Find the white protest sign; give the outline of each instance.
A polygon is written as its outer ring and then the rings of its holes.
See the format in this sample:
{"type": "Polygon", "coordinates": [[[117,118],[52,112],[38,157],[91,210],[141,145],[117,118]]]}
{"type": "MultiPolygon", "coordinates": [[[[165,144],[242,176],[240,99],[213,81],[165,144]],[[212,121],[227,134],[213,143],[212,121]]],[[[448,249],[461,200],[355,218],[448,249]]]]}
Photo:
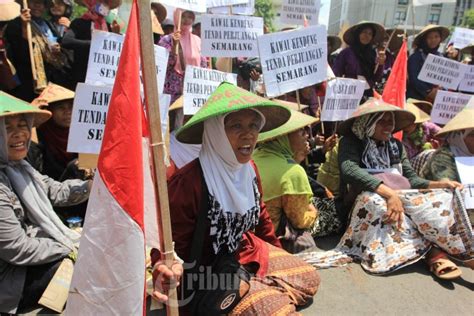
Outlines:
{"type": "Polygon", "coordinates": [[[206,2],[208,8],[217,7],[230,6],[242,4],[245,4],[249,1],[247,0],[200,0],[206,2]]]}
{"type": "Polygon", "coordinates": [[[305,17],[308,25],[318,25],[319,12],[321,5],[321,0],[283,0],[282,2],[280,14],[280,19],[282,23],[304,25],[305,17]]]}
{"type": "MultiPolygon", "coordinates": [[[[113,87],[111,86],[96,86],[83,83],[79,83],[76,89],[72,113],[70,130],[68,140],[67,152],[95,154],[99,154],[100,150],[106,122],[106,118],[113,87]]],[[[170,95],[160,94],[160,111],[162,122],[162,132],[166,133],[168,121],[168,111],[170,100],[170,95]]]]}
{"type": "Polygon", "coordinates": [[[217,7],[209,8],[208,11],[209,12],[213,14],[225,14],[227,15],[233,13],[231,14],[240,15],[254,15],[255,11],[255,0],[247,0],[247,3],[235,5],[231,6],[231,9],[229,6],[217,7]]]}
{"type": "Polygon", "coordinates": [[[461,63],[450,59],[438,56],[431,54],[429,54],[425,61],[421,70],[418,76],[419,80],[423,81],[444,87],[450,89],[456,89],[461,81],[464,77],[464,75],[467,70],[467,65],[461,63]]]}
{"type": "Polygon", "coordinates": [[[177,8],[180,8],[186,10],[197,12],[202,12],[200,13],[206,12],[206,0],[162,0],[156,1],[158,0],[152,0],[152,2],[156,2],[177,8]]]}
{"type": "Polygon", "coordinates": [[[237,74],[227,73],[210,69],[191,66],[187,66],[184,81],[183,91],[184,99],[183,111],[185,115],[194,115],[204,104],[217,87],[224,81],[237,85],[237,74]]]}
{"type": "Polygon", "coordinates": [[[259,17],[219,15],[203,15],[201,22],[201,55],[209,57],[254,57],[258,56],[258,50],[257,37],[263,34],[263,19],[259,17]]]}
{"type": "Polygon", "coordinates": [[[364,92],[365,86],[365,81],[345,78],[337,78],[327,82],[326,94],[321,111],[321,121],[342,121],[347,119],[358,107],[364,92]]]}
{"type": "MultiPolygon", "coordinates": [[[[86,78],[85,82],[94,85],[113,85],[114,83],[124,39],[124,36],[114,33],[99,31],[94,31],[92,35],[90,52],[86,78]]],[[[155,57],[157,70],[158,92],[162,94],[165,80],[169,53],[165,48],[160,46],[154,45],[155,57]]]]}
{"type": "Polygon", "coordinates": [[[461,182],[464,186],[464,192],[465,205],[467,209],[474,209],[474,157],[455,157],[455,160],[458,173],[460,177],[461,182]]]}
{"type": "Polygon", "coordinates": [[[327,76],[327,34],[325,26],[320,25],[318,26],[312,26],[297,30],[266,34],[258,37],[259,52],[267,96],[273,97],[318,83],[325,80],[327,76]]]}
{"type": "Polygon", "coordinates": [[[465,74],[464,77],[459,86],[459,90],[462,91],[467,92],[474,93],[474,65],[468,65],[468,69],[465,74]]]}
{"type": "Polygon", "coordinates": [[[461,49],[474,43],[474,30],[466,28],[456,27],[449,42],[453,44],[454,48],[461,49]]]}
{"type": "Polygon", "coordinates": [[[431,115],[431,121],[438,124],[444,125],[447,123],[466,106],[470,99],[471,95],[460,93],[439,90],[434,101],[432,110],[431,115]]]}

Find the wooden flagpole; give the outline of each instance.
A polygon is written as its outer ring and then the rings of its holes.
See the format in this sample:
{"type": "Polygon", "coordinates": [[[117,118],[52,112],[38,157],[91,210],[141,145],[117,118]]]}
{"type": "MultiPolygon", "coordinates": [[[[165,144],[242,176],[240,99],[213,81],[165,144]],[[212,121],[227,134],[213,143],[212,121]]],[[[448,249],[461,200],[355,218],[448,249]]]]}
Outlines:
{"type": "MultiPolygon", "coordinates": [[[[384,46],[383,52],[385,53],[389,45],[392,40],[393,37],[397,30],[397,28],[395,28],[392,32],[387,42],[384,46]]],[[[374,75],[377,71],[379,66],[380,66],[377,62],[375,69],[374,70],[374,75]]]]}
{"type": "MultiPolygon", "coordinates": [[[[169,268],[173,265],[174,255],[167,185],[166,180],[166,168],[164,160],[165,154],[165,145],[161,129],[161,123],[159,101],[157,87],[156,66],[154,53],[150,5],[150,0],[144,1],[137,1],[139,12],[140,45],[141,63],[143,75],[145,98],[150,134],[150,140],[153,159],[152,162],[155,194],[156,200],[160,238],[160,242],[162,257],[169,268]]],[[[179,315],[177,300],[177,293],[176,288],[169,290],[168,295],[170,304],[166,304],[168,316],[172,316],[179,315]]]]}
{"type": "MultiPolygon", "coordinates": [[[[33,52],[32,33],[31,26],[31,22],[28,22],[26,25],[27,38],[28,44],[30,61],[31,65],[32,76],[33,78],[34,84],[36,84],[37,78],[35,63],[33,52]]],[[[27,0],[23,0],[23,9],[28,9],[28,5],[27,0]]]]}
{"type": "MultiPolygon", "coordinates": [[[[176,26],[178,31],[182,30],[181,29],[181,22],[182,14],[181,9],[179,12],[177,26],[176,26]]],[[[179,55],[179,49],[180,43],[178,43],[178,45],[176,47],[175,54],[179,56],[176,58],[180,58],[179,55]]]]}
{"type": "MultiPolygon", "coordinates": [[[[321,97],[317,96],[318,105],[320,113],[321,113],[322,109],[321,100],[320,102],[320,98],[321,97]]],[[[320,117],[321,125],[321,130],[324,136],[325,132],[324,127],[324,123],[321,119],[321,115],[320,117]]]]}

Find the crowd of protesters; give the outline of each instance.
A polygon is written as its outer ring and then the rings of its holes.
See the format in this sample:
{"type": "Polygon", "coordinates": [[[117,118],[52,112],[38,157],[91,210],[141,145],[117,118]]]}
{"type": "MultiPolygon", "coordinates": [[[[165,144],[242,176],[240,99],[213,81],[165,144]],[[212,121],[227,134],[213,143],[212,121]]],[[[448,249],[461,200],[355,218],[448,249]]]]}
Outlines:
{"type": "MultiPolygon", "coordinates": [[[[462,275],[456,261],[473,268],[474,246],[471,222],[472,214],[458,198],[453,205],[446,205],[450,195],[461,196],[463,186],[455,162],[457,157],[474,157],[474,109],[467,107],[443,127],[431,122],[430,112],[440,87],[417,78],[429,53],[472,65],[473,45],[460,50],[449,44],[442,52],[441,47],[451,33],[446,26],[428,25],[414,36],[412,52],[408,58],[406,104],[402,109],[377,98],[390,74],[403,40],[403,32],[365,20],[348,28],[341,37],[328,35],[328,63],[336,76],[364,80],[366,84],[361,104],[349,119],[337,124],[319,121],[327,82],[300,89],[273,100],[267,99],[259,58],[208,58],[201,55],[200,21],[195,12],[176,10],[172,20],[162,4],[152,3],[154,43],[167,49],[169,53],[164,92],[171,95],[169,146],[170,165],[167,172],[172,228],[177,257],[187,262],[196,261],[205,266],[236,265],[245,271],[239,290],[239,299],[232,307],[231,315],[292,314],[316,294],[320,281],[316,267],[338,265],[357,257],[366,272],[381,274],[392,272],[424,258],[429,270],[440,279],[453,279],[462,275]],[[183,115],[183,82],[187,65],[237,73],[238,87],[225,82],[212,94],[203,110],[192,116],[183,115]],[[317,238],[330,235],[341,236],[336,255],[315,251],[317,238]],[[241,106],[227,107],[232,98],[252,100],[241,106]],[[400,130],[404,133],[400,140],[392,136],[400,130]]],[[[67,145],[76,85],[85,81],[92,35],[95,30],[121,33],[122,26],[117,20],[108,18],[110,11],[121,6],[121,0],[75,0],[83,13],[73,20],[73,0],[28,0],[26,9],[13,0],[0,0],[0,7],[0,201],[0,313],[16,313],[36,304],[63,259],[76,257],[80,233],[68,227],[72,218],[84,218],[94,170],[79,167],[78,154],[67,152],[67,145]]],[[[153,265],[171,278],[181,278],[182,270],[166,270],[155,249],[151,254],[153,265]]],[[[163,293],[154,293],[156,299],[165,300],[163,293]]]]}

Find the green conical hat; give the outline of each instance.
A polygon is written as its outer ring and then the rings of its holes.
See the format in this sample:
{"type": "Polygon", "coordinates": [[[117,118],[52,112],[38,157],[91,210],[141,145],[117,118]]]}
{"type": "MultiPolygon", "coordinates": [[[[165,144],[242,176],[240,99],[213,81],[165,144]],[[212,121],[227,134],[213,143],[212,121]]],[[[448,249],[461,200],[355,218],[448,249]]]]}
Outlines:
{"type": "Polygon", "coordinates": [[[37,127],[46,121],[51,117],[51,113],[49,111],[41,110],[37,108],[22,100],[16,98],[0,90],[0,116],[3,117],[11,115],[26,114],[32,114],[34,117],[33,127],[37,127]]]}
{"type": "Polygon", "coordinates": [[[305,114],[292,109],[290,109],[291,113],[291,117],[286,123],[279,127],[268,132],[260,133],[258,138],[258,142],[262,142],[269,141],[280,136],[288,134],[315,123],[318,122],[318,119],[314,117],[305,114]]]}
{"type": "Polygon", "coordinates": [[[448,133],[453,132],[474,128],[474,98],[471,98],[471,100],[466,107],[453,118],[440,130],[436,136],[446,136],[448,133]]]}
{"type": "Polygon", "coordinates": [[[290,116],[290,111],[285,107],[275,102],[258,96],[234,85],[224,81],[214,92],[203,106],[183,127],[179,129],[176,135],[177,140],[183,143],[196,144],[202,143],[202,138],[204,126],[204,121],[210,118],[226,114],[244,109],[255,108],[259,110],[264,116],[266,120],[265,124],[261,131],[264,132],[277,128],[287,122],[290,116]]]}

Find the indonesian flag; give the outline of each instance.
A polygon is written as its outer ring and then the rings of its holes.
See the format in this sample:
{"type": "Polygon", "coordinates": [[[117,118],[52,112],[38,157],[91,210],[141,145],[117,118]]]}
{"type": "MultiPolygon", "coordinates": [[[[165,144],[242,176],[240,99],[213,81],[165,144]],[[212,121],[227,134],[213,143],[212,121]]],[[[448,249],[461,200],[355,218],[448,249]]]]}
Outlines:
{"type": "MultiPolygon", "coordinates": [[[[407,41],[404,41],[400,49],[393,66],[390,74],[383,91],[382,98],[384,101],[388,103],[404,109],[405,105],[406,91],[407,69],[407,41]]],[[[401,133],[396,133],[395,137],[400,140],[402,136],[401,133]]]]}
{"type": "Polygon", "coordinates": [[[150,197],[149,185],[144,186],[144,181],[151,182],[151,176],[148,161],[148,152],[144,152],[142,135],[144,130],[143,104],[140,92],[140,48],[138,22],[138,1],[133,1],[130,18],[107,116],[107,121],[97,168],[87,210],[78,256],[72,280],[66,311],[70,315],[138,315],[144,313],[146,252],[145,243],[145,222],[151,223],[157,233],[156,211],[153,205],[143,200],[154,201],[154,195],[150,197]],[[153,220],[145,219],[146,208],[156,215],[153,220]]]}

